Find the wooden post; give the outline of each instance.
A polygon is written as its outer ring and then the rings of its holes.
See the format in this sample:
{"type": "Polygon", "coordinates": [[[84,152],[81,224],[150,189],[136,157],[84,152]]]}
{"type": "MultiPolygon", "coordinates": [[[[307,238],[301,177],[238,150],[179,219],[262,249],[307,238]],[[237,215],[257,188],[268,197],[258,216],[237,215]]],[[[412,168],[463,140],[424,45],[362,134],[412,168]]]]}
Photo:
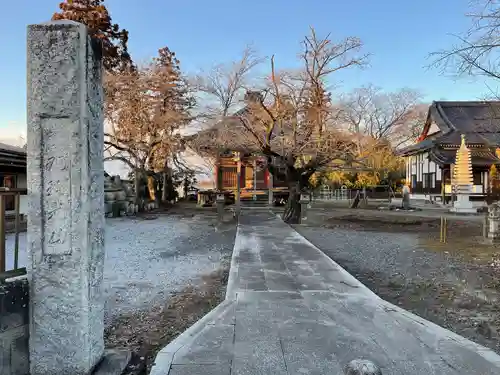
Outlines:
{"type": "Polygon", "coordinates": [[[440,231],[440,242],[442,243],[446,243],[447,239],[447,218],[443,216],[441,216],[440,231]]]}
{"type": "Polygon", "coordinates": [[[454,174],[455,164],[450,164],[450,188],[451,204],[452,208],[454,206],[455,192],[455,183],[454,174]]]}
{"type": "Polygon", "coordinates": [[[447,241],[447,219],[448,218],[444,217],[444,243],[448,242],[447,241]]]}
{"type": "Polygon", "coordinates": [[[223,173],[221,163],[221,158],[219,153],[216,160],[215,171],[215,180],[216,178],[215,185],[216,191],[222,191],[224,187],[223,186],[223,173]]]}
{"type": "Polygon", "coordinates": [[[445,188],[446,184],[444,178],[441,185],[441,191],[442,201],[441,201],[443,205],[446,205],[445,194],[445,188]]]}
{"type": "Polygon", "coordinates": [[[443,218],[441,215],[440,220],[440,241],[442,244],[443,240],[443,218]]]}
{"type": "Polygon", "coordinates": [[[254,156],[253,165],[253,200],[255,201],[257,197],[256,195],[256,191],[257,185],[256,187],[257,181],[257,161],[255,157],[254,156]]]}
{"type": "Polygon", "coordinates": [[[483,238],[487,238],[488,236],[488,213],[486,213],[483,218],[483,238]]]}
{"type": "Polygon", "coordinates": [[[19,243],[20,221],[20,193],[18,192],[16,193],[15,194],[15,237],[14,258],[14,265],[13,269],[16,270],[18,269],[19,251],[19,243]]]}
{"type": "Polygon", "coordinates": [[[238,215],[239,217],[241,205],[240,199],[241,181],[240,182],[241,176],[241,159],[240,154],[241,153],[237,152],[237,158],[236,156],[237,166],[237,187],[235,201],[236,199],[236,215],[238,215]]]}

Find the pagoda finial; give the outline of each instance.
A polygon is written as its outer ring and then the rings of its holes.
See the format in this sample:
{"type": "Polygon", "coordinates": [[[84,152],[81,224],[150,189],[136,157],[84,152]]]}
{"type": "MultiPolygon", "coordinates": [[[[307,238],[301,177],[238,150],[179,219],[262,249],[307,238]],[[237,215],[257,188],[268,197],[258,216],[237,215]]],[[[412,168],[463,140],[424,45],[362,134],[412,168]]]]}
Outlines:
{"type": "Polygon", "coordinates": [[[463,133],[461,136],[461,146],[466,146],[465,136],[463,133]]]}

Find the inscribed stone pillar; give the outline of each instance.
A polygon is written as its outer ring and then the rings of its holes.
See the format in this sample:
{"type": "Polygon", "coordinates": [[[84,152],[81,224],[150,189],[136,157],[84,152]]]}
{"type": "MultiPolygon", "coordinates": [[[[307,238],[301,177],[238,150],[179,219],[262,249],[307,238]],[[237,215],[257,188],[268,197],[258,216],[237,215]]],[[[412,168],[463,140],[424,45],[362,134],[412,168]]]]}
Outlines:
{"type": "Polygon", "coordinates": [[[81,24],[68,20],[28,26],[27,86],[28,100],[28,153],[27,182],[29,191],[28,236],[30,299],[30,359],[31,375],[88,375],[102,357],[104,349],[103,334],[104,301],[102,288],[104,256],[104,224],[103,111],[102,67],[99,46],[88,37],[86,28],[81,24]]]}
{"type": "Polygon", "coordinates": [[[491,243],[495,244],[500,243],[500,202],[495,202],[489,206],[488,211],[489,211],[488,216],[489,226],[487,235],[491,243]]]}

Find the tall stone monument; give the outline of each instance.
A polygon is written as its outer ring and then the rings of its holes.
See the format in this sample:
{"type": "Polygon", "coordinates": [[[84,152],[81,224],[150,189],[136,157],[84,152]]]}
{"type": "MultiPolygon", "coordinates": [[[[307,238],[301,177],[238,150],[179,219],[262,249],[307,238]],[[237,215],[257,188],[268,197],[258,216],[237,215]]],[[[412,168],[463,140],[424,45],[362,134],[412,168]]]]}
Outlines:
{"type": "Polygon", "coordinates": [[[469,197],[472,192],[473,184],[473,178],[470,151],[466,145],[465,135],[461,135],[461,146],[457,151],[455,164],[453,172],[453,183],[456,193],[456,199],[450,211],[460,213],[477,213],[477,209],[475,209],[470,201],[469,197]]]}
{"type": "Polygon", "coordinates": [[[59,21],[28,26],[28,79],[28,157],[27,184],[29,189],[28,236],[30,296],[30,349],[31,375],[88,375],[103,357],[104,303],[102,286],[104,257],[104,224],[103,111],[102,70],[100,48],[88,36],[86,26],[70,21],[59,21]]]}

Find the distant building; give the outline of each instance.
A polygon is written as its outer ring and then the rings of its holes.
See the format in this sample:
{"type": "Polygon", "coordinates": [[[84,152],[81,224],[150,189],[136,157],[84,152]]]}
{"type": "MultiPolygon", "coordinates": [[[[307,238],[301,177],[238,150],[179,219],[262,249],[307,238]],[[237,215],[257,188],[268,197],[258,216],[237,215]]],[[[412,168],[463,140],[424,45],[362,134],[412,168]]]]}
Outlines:
{"type": "MultiPolygon", "coordinates": [[[[273,190],[282,190],[287,186],[285,181],[277,176],[273,176],[267,168],[267,156],[263,155],[259,146],[247,143],[245,135],[247,131],[242,125],[240,118],[244,118],[251,113],[250,104],[256,100],[261,100],[261,93],[255,92],[247,92],[245,99],[246,105],[230,116],[197,134],[199,144],[201,149],[210,150],[205,157],[211,157],[214,165],[213,178],[216,190],[236,192],[238,184],[240,188],[240,195],[242,199],[260,195],[272,195],[273,190]],[[238,182],[238,165],[240,166],[238,182]]],[[[273,134],[274,139],[277,134],[273,134]]]]}
{"type": "Polygon", "coordinates": [[[412,198],[431,199],[438,199],[444,196],[446,201],[450,199],[452,190],[451,173],[457,150],[460,146],[462,133],[465,136],[466,142],[471,151],[471,157],[473,172],[473,193],[470,201],[483,201],[489,189],[489,172],[492,164],[500,164],[496,151],[500,146],[500,101],[488,101],[458,102],[436,101],[430,106],[426,122],[417,143],[402,149],[399,153],[406,158],[406,179],[411,191],[412,198]]]}
{"type": "MultiPolygon", "coordinates": [[[[2,143],[0,143],[0,188],[12,188],[27,189],[27,178],[26,174],[27,160],[26,150],[23,148],[2,143]]],[[[14,197],[9,196],[5,198],[6,200],[6,210],[10,211],[14,210],[14,197]]],[[[21,213],[26,213],[27,209],[27,203],[26,196],[21,196],[20,209],[21,213]]]]}

